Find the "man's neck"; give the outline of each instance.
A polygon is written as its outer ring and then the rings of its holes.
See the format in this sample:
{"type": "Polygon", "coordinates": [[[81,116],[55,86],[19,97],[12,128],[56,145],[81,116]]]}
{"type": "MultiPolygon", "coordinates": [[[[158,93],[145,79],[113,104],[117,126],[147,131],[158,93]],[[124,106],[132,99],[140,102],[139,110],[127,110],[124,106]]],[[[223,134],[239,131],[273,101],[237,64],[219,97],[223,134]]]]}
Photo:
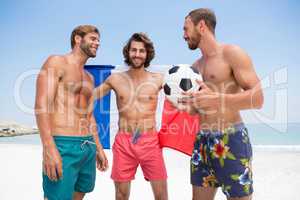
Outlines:
{"type": "Polygon", "coordinates": [[[83,68],[86,63],[88,59],[88,56],[81,51],[82,50],[76,49],[74,49],[70,52],[72,53],[67,54],[67,58],[68,57],[70,62],[75,65],[78,65],[82,70],[83,68]]]}
{"type": "Polygon", "coordinates": [[[136,68],[130,67],[129,71],[128,69],[128,74],[132,76],[133,77],[138,78],[143,76],[146,72],[145,68],[144,67],[136,68]]]}
{"type": "Polygon", "coordinates": [[[208,58],[208,57],[216,55],[218,50],[219,45],[215,38],[212,34],[211,34],[206,35],[204,39],[203,37],[199,44],[199,49],[200,49],[202,54],[204,58],[208,58]]]}

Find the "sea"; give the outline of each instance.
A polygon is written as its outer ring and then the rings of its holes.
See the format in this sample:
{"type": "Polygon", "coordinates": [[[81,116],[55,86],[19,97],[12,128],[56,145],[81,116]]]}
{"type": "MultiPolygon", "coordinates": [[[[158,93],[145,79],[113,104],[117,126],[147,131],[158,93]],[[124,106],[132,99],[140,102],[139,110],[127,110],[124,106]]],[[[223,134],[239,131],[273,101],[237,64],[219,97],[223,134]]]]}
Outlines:
{"type": "MultiPolygon", "coordinates": [[[[300,123],[290,123],[286,124],[245,124],[249,132],[251,142],[255,150],[277,150],[296,151],[300,151],[300,123]]],[[[0,144],[22,144],[37,145],[41,145],[40,136],[37,134],[33,135],[29,135],[9,137],[0,137],[0,144]]]]}

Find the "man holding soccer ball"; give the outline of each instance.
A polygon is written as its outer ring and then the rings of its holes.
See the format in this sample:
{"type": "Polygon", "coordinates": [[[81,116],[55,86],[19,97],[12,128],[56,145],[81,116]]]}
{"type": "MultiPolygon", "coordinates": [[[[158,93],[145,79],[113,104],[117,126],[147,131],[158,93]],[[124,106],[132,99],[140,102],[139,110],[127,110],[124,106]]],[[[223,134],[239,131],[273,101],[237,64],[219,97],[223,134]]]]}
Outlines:
{"type": "Polygon", "coordinates": [[[252,150],[247,130],[242,121],[240,110],[261,108],[263,104],[263,94],[261,89],[260,82],[253,67],[250,57],[239,47],[235,45],[223,44],[216,41],[215,35],[216,17],[212,10],[200,8],[192,11],[186,16],[184,24],[184,38],[191,50],[200,49],[202,57],[195,62],[193,66],[200,71],[203,77],[203,81],[198,81],[201,87],[200,91],[183,93],[186,97],[180,99],[178,102],[184,105],[186,110],[193,113],[198,113],[201,117],[200,125],[202,130],[198,132],[194,145],[193,154],[191,160],[191,182],[193,186],[193,200],[213,200],[216,193],[217,187],[222,187],[222,190],[229,200],[250,200],[253,192],[252,182],[252,170],[251,166],[252,154],[252,150]]]}

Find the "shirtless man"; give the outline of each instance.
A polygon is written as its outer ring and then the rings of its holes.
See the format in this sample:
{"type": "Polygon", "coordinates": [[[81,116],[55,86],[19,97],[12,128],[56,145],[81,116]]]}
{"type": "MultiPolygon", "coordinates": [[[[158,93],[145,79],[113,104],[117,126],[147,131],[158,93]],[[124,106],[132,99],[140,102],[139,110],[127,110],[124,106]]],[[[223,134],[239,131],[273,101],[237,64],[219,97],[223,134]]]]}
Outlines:
{"type": "Polygon", "coordinates": [[[167,176],[161,148],[160,148],[156,129],[155,116],[158,94],[162,86],[162,74],[148,72],[145,68],[149,66],[151,61],[154,57],[154,48],[152,43],[148,37],[142,33],[134,33],[125,46],[123,50],[123,54],[125,59],[125,63],[129,65],[129,70],[124,72],[111,74],[103,84],[96,88],[96,98],[100,98],[107,94],[111,89],[116,93],[118,112],[119,110],[119,130],[117,134],[112,148],[113,152],[113,160],[112,173],[111,178],[115,181],[116,200],[125,200],[129,199],[131,182],[134,178],[138,165],[141,166],[145,179],[150,181],[154,195],[156,200],[167,200],[167,185],[166,180],[167,176]]]}
{"type": "Polygon", "coordinates": [[[239,47],[235,45],[222,44],[216,41],[215,34],[216,18],[214,12],[208,9],[197,9],[192,11],[186,16],[184,24],[184,38],[191,50],[200,49],[202,57],[194,63],[194,67],[201,72],[204,81],[199,83],[201,87],[200,91],[192,93],[185,93],[188,97],[182,98],[179,102],[185,105],[187,111],[200,114],[201,118],[200,124],[202,129],[197,135],[191,162],[191,182],[193,186],[193,200],[213,200],[218,186],[221,186],[223,192],[229,200],[250,200],[253,191],[252,184],[252,173],[251,168],[252,150],[247,130],[242,121],[240,110],[261,108],[263,103],[263,96],[259,80],[256,74],[249,56],[239,47]]]}
{"type": "Polygon", "coordinates": [[[95,57],[99,44],[99,32],[96,27],[89,25],[83,25],[75,28],[72,33],[71,38],[71,44],[72,50],[69,54],[58,56],[50,56],[44,64],[37,78],[37,85],[35,109],[37,122],[43,147],[43,182],[44,198],[50,200],[82,200],[86,192],[90,192],[94,189],[96,170],[96,162],[98,170],[105,171],[108,165],[106,157],[96,131],[96,122],[92,112],[93,98],[94,81],[92,76],[84,70],[84,65],[89,57],[95,57]]]}

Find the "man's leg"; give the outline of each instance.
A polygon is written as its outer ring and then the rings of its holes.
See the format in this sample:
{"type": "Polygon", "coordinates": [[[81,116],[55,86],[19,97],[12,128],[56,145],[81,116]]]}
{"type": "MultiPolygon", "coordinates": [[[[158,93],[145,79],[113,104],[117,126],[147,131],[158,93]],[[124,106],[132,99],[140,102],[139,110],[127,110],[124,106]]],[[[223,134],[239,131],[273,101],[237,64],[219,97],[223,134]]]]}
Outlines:
{"type": "Polygon", "coordinates": [[[131,183],[130,181],[128,182],[116,182],[115,180],[114,184],[115,182],[115,199],[118,200],[128,200],[130,195],[130,187],[131,183]]]}
{"type": "Polygon", "coordinates": [[[193,195],[192,200],[214,200],[215,195],[217,191],[217,188],[209,187],[205,187],[193,186],[193,195]]]}
{"type": "MultiPolygon", "coordinates": [[[[216,170],[216,176],[222,181],[221,183],[223,192],[227,197],[228,200],[251,200],[253,191],[253,183],[251,163],[252,157],[252,149],[248,135],[248,131],[243,124],[238,124],[234,127],[236,131],[232,134],[228,134],[228,138],[220,138],[221,141],[227,140],[227,144],[225,144],[229,150],[226,155],[232,154],[231,159],[227,157],[225,158],[223,167],[219,161],[221,160],[216,159],[212,160],[212,164],[221,170],[216,170]]],[[[226,136],[225,134],[222,135],[226,136]]]]}
{"type": "Polygon", "coordinates": [[[77,163],[80,159],[77,153],[73,151],[73,142],[67,139],[71,138],[72,137],[55,136],[54,138],[56,146],[62,158],[63,174],[63,175],[58,181],[54,181],[50,180],[43,172],[43,184],[44,196],[45,200],[60,199],[72,199],[74,191],[74,186],[76,182],[76,179],[77,171],[74,167],[74,163],[77,163]],[[68,156],[65,156],[66,152],[68,152],[68,156]]]}
{"type": "MultiPolygon", "coordinates": [[[[80,161],[77,165],[80,171],[79,171],[77,176],[77,180],[74,187],[75,190],[73,194],[73,200],[82,200],[84,197],[86,193],[92,192],[95,186],[96,174],[96,147],[93,143],[94,141],[92,137],[93,136],[84,136],[86,137],[82,137],[82,141],[79,143],[78,148],[78,153],[79,151],[78,157],[82,156],[80,161]]],[[[72,150],[75,151],[76,149],[72,150]]]]}
{"type": "Polygon", "coordinates": [[[165,180],[161,180],[159,181],[152,181],[150,182],[152,187],[153,192],[155,200],[167,200],[168,198],[167,185],[167,181],[165,180]]]}
{"type": "Polygon", "coordinates": [[[143,151],[139,151],[140,165],[144,175],[145,180],[150,181],[155,200],[167,200],[168,198],[167,185],[167,174],[165,165],[162,153],[162,149],[160,148],[158,139],[157,134],[156,132],[149,132],[141,137],[139,140],[144,142],[140,143],[143,144],[143,148],[139,148],[143,151]]]}
{"type": "Polygon", "coordinates": [[[85,195],[85,193],[78,192],[74,192],[73,199],[74,200],[83,200],[83,199],[85,195]]]}

